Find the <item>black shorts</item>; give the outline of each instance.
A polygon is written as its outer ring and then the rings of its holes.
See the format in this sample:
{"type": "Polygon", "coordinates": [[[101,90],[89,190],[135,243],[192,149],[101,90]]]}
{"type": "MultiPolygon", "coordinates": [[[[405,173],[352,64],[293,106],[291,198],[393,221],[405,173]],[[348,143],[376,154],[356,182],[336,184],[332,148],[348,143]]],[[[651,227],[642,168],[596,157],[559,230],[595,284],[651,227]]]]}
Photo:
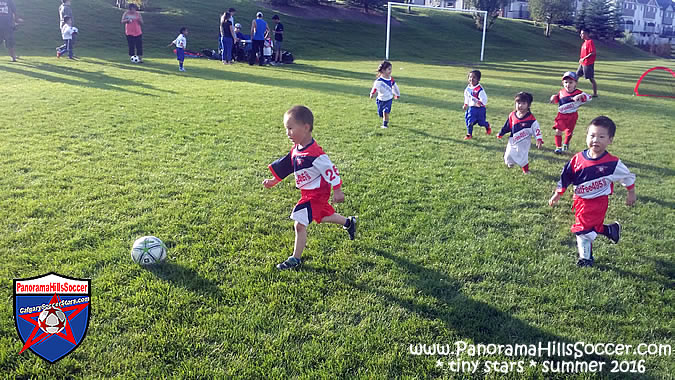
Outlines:
{"type": "Polygon", "coordinates": [[[582,65],[580,64],[576,73],[579,78],[584,77],[589,80],[594,78],[594,64],[588,65],[582,65]]]}
{"type": "Polygon", "coordinates": [[[14,31],[13,27],[12,27],[8,25],[0,25],[0,43],[5,42],[5,46],[8,48],[14,48],[15,46],[14,31]]]}

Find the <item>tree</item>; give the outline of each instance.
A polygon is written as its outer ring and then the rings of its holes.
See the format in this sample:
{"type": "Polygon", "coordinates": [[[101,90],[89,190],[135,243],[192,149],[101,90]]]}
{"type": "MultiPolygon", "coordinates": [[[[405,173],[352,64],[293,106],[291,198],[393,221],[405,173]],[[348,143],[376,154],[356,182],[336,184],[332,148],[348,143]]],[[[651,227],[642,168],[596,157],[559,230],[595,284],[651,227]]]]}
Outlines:
{"type": "Polygon", "coordinates": [[[614,5],[613,0],[591,0],[590,4],[584,6],[578,15],[575,23],[577,28],[586,30],[596,39],[613,39],[622,32],[620,21],[620,15],[621,9],[614,5]]]}
{"type": "Polygon", "coordinates": [[[573,8],[573,0],[530,0],[528,5],[532,19],[546,24],[545,35],[549,38],[551,32],[550,25],[564,21],[569,19],[573,8]]]}
{"type": "Polygon", "coordinates": [[[379,8],[383,5],[386,4],[387,0],[347,0],[347,4],[348,3],[355,6],[363,7],[365,13],[368,13],[370,9],[374,9],[379,8]]]}
{"type": "MultiPolygon", "coordinates": [[[[469,6],[474,8],[478,10],[487,11],[487,29],[490,29],[495,22],[499,15],[499,11],[506,2],[506,0],[469,0],[469,6]]],[[[482,30],[483,26],[483,14],[474,14],[474,19],[478,28],[482,30]]]]}

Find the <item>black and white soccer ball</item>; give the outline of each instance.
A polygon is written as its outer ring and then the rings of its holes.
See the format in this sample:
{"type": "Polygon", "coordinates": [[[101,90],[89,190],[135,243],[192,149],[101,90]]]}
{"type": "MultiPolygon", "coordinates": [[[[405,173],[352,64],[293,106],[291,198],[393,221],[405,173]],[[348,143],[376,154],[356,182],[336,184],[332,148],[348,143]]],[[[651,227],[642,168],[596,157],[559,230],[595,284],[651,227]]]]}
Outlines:
{"type": "Polygon", "coordinates": [[[167,249],[164,243],[158,238],[154,236],[145,236],[136,240],[133,244],[131,251],[131,258],[137,263],[143,265],[151,265],[165,261],[167,256],[167,249]]]}
{"type": "Polygon", "coordinates": [[[38,318],[38,325],[43,332],[50,334],[56,334],[62,331],[65,327],[67,322],[65,314],[60,308],[51,306],[45,309],[41,312],[38,318]]]}
{"type": "Polygon", "coordinates": [[[138,63],[140,62],[140,58],[136,55],[134,55],[130,57],[130,61],[133,63],[138,63]]]}

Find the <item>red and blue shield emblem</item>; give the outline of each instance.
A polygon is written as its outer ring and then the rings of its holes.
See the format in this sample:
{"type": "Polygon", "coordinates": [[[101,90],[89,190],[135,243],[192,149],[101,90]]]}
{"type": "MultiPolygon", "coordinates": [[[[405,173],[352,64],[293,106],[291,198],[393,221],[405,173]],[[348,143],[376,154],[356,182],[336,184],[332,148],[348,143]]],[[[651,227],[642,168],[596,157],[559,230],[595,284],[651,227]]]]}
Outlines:
{"type": "Polygon", "coordinates": [[[38,356],[50,363],[60,360],[80,345],[86,334],[89,323],[90,315],[91,279],[80,279],[64,276],[52,272],[42,276],[14,280],[14,317],[17,330],[23,345],[20,354],[29,349],[38,356]]]}

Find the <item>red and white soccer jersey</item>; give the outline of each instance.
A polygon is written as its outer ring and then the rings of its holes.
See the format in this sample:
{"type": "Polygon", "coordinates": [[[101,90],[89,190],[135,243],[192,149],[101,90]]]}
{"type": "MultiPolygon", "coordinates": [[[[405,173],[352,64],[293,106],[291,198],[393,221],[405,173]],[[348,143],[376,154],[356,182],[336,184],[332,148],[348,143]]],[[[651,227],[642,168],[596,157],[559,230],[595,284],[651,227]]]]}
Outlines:
{"type": "Polygon", "coordinates": [[[558,104],[558,109],[559,113],[564,114],[568,114],[576,112],[582,104],[590,101],[592,97],[581,90],[577,89],[570,93],[565,90],[566,89],[561,89],[558,94],[555,95],[553,102],[558,104]],[[584,94],[579,101],[574,101],[574,97],[580,94],[584,94]]]}
{"type": "Polygon", "coordinates": [[[522,118],[518,118],[515,111],[512,111],[498,135],[499,138],[507,133],[511,133],[505,153],[504,160],[507,165],[518,164],[521,168],[528,164],[528,155],[531,144],[531,137],[534,136],[536,140],[543,140],[539,125],[535,117],[529,112],[522,118]]]}
{"type": "Polygon", "coordinates": [[[464,92],[464,104],[470,107],[478,107],[478,101],[480,101],[483,107],[487,105],[488,99],[485,91],[479,83],[475,86],[468,85],[464,92]]]}
{"type": "Polygon", "coordinates": [[[564,167],[558,185],[557,192],[562,194],[570,184],[574,186],[574,195],[575,223],[570,230],[574,233],[586,233],[592,231],[602,234],[604,220],[608,205],[608,197],[613,191],[613,183],[618,182],[630,190],[635,186],[635,175],[616,157],[606,152],[601,157],[594,159],[590,158],[586,150],[576,154],[564,167]]]}
{"type": "Polygon", "coordinates": [[[371,95],[377,93],[377,99],[381,101],[386,101],[390,100],[395,97],[393,96],[400,97],[400,91],[393,77],[389,78],[379,77],[374,81],[371,91],[371,95]]]}
{"type": "Polygon", "coordinates": [[[275,161],[268,166],[274,177],[280,181],[292,173],[294,173],[296,185],[301,191],[301,197],[292,214],[291,218],[306,226],[313,220],[319,223],[323,217],[332,215],[335,211],[328,202],[332,189],[340,189],[342,182],[338,170],[314,139],[312,142],[299,150],[297,143],[287,155],[275,161]]]}

